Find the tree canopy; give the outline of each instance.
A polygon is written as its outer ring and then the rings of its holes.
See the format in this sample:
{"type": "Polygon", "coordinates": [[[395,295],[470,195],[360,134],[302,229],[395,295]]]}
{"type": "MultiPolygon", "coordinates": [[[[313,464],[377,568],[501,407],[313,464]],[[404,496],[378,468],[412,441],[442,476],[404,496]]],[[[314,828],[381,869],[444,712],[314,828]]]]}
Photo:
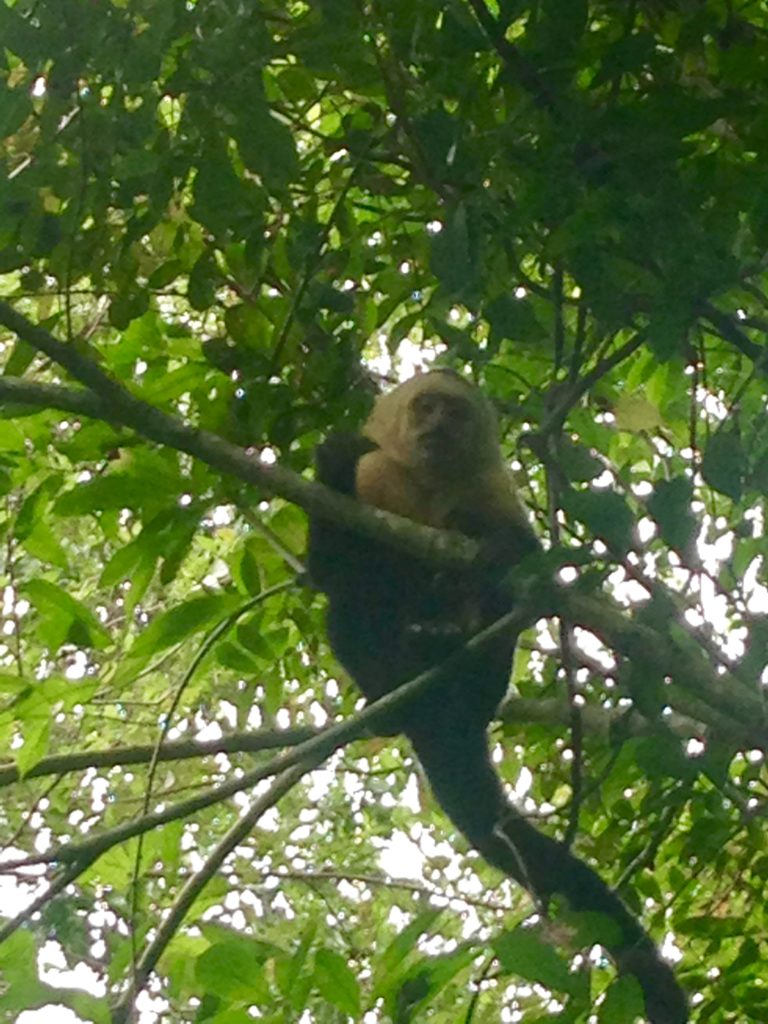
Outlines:
{"type": "Polygon", "coordinates": [[[555,906],[551,922],[534,919],[531,900],[474,856],[436,808],[403,740],[377,737],[323,638],[323,601],[302,574],[306,511],[333,517],[450,568],[477,555],[473,543],[374,518],[309,482],[313,448],[329,429],[358,429],[378,388],[436,360],[480,384],[498,409],[505,451],[559,584],[534,598],[494,737],[499,772],[545,831],[569,843],[615,887],[676,964],[696,1021],[768,1020],[766,881],[768,591],[766,585],[768,242],[768,14],[762,4],[729,0],[283,0],[3,0],[0,4],[0,529],[3,599],[0,653],[1,824],[0,1017],[64,1005],[82,1021],[301,1022],[636,1021],[642,1004],[632,979],[619,979],[594,944],[594,924],[555,906]]]}

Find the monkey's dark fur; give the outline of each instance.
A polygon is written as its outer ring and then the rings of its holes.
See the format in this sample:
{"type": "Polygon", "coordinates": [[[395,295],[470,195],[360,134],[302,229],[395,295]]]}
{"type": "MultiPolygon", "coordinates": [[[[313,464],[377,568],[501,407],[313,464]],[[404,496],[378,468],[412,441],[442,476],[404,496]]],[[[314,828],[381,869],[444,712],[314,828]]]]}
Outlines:
{"type": "MultiPolygon", "coordinates": [[[[684,1024],[688,1019],[686,1001],[669,965],[660,959],[651,938],[602,879],[561,844],[536,830],[508,801],[489,757],[487,728],[507,688],[516,635],[509,635],[485,647],[481,653],[453,662],[449,676],[405,708],[381,730],[407,734],[443,810],[487,861],[518,881],[544,903],[555,892],[566,897],[573,910],[600,912],[612,920],[605,943],[621,972],[635,974],[643,990],[648,1018],[654,1024],[684,1024]]],[[[500,456],[493,411],[481,392],[450,372],[436,371],[410,380],[379,400],[361,435],[333,435],[317,450],[317,480],[340,492],[435,527],[457,529],[485,543],[511,566],[539,548],[500,456]]],[[[454,654],[469,636],[509,611],[509,602],[484,574],[446,575],[413,558],[318,518],[310,522],[309,565],[311,579],[329,596],[327,627],[332,649],[370,702],[454,654]]]]}

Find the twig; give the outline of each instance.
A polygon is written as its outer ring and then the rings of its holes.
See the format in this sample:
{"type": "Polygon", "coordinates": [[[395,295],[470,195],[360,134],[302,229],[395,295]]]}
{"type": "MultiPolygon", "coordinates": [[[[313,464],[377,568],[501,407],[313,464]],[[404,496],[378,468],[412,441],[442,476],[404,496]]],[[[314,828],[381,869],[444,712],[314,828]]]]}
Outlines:
{"type": "Polygon", "coordinates": [[[293,294],[283,322],[278,332],[272,354],[270,374],[279,372],[282,354],[292,325],[302,299],[311,280],[314,266],[321,258],[331,230],[352,186],[357,173],[367,155],[367,151],[358,157],[341,191],[336,199],[332,209],[312,252],[307,255],[300,280],[293,294]]]}
{"type": "Polygon", "coordinates": [[[483,0],[467,0],[479,24],[503,62],[506,70],[514,85],[521,84],[533,97],[540,106],[559,120],[561,116],[557,100],[532,63],[515,47],[507,40],[502,28],[491,15],[483,0]]]}
{"type": "MultiPolygon", "coordinates": [[[[297,745],[319,735],[321,731],[314,727],[295,727],[282,730],[274,729],[235,733],[210,741],[186,740],[165,744],[159,752],[158,760],[164,762],[200,758],[221,754],[254,753],[297,745]]],[[[143,744],[102,750],[79,751],[42,758],[25,773],[24,780],[42,776],[71,773],[92,768],[108,768],[118,766],[145,764],[151,760],[156,744],[143,744]]],[[[19,780],[19,773],[15,764],[3,764],[0,768],[0,787],[12,784],[19,780]]]]}
{"type": "MultiPolygon", "coordinates": [[[[25,924],[41,909],[64,890],[93,863],[97,855],[73,863],[68,866],[51,882],[49,886],[24,909],[14,917],[6,921],[0,928],[0,944],[12,935],[17,929],[25,924]]],[[[13,874],[15,870],[12,864],[8,864],[9,872],[13,874]]]]}
{"type": "Polygon", "coordinates": [[[488,977],[496,960],[496,956],[491,954],[486,961],[474,986],[474,990],[468,1006],[464,1020],[464,1024],[471,1024],[482,992],[482,984],[488,977]]]}
{"type": "Polygon", "coordinates": [[[112,1010],[112,1024],[121,1024],[128,1021],[136,996],[144,987],[150,975],[198,896],[215,875],[225,860],[240,843],[244,841],[256,825],[260,817],[273,806],[309,771],[323,759],[322,754],[309,761],[300,763],[280,774],[267,792],[253,803],[247,813],[232,826],[209,855],[202,867],[187,880],[174,904],[158,928],[154,937],[145,950],[135,969],[131,987],[112,1010]]]}
{"type": "MultiPolygon", "coordinates": [[[[283,592],[293,585],[293,580],[288,580],[266,589],[242,605],[211,630],[200,645],[188,668],[184,673],[165,716],[148,766],[146,787],[142,810],[142,814],[148,814],[156,771],[163,745],[182,697],[198,668],[217,641],[229,631],[242,616],[275,594],[283,592]]],[[[135,920],[139,910],[139,878],[143,853],[143,835],[139,835],[137,843],[131,886],[131,935],[135,937],[135,920]]]]}
{"type": "Polygon", "coordinates": [[[243,790],[251,788],[264,779],[278,774],[304,761],[319,761],[329,756],[338,748],[376,728],[376,723],[450,676],[457,663],[464,665],[464,658],[481,651],[499,637],[517,633],[539,617],[539,611],[522,601],[514,610],[474,636],[461,648],[439,665],[423,673],[394,690],[349,718],[325,729],[312,738],[267,763],[184,801],[117,826],[101,834],[76,842],[63,843],[46,851],[13,861],[0,862],[0,874],[35,865],[49,863],[88,864],[116,845],[171,821],[180,819],[220,802],[243,790]]]}
{"type": "Polygon", "coordinates": [[[650,836],[648,844],[626,867],[617,881],[614,887],[616,891],[620,891],[630,880],[634,874],[647,867],[651,867],[657,853],[673,822],[678,808],[676,804],[669,804],[663,811],[659,819],[659,823],[650,836]]]}
{"type": "Polygon", "coordinates": [[[47,799],[56,787],[60,784],[64,777],[61,774],[54,777],[44,788],[39,794],[31,805],[25,811],[21,821],[18,826],[11,835],[6,838],[0,847],[0,854],[4,853],[7,849],[13,848],[24,831],[43,800],[47,799]]]}
{"type": "Polygon", "coordinates": [[[365,885],[393,889],[399,889],[419,895],[459,903],[500,914],[506,914],[509,908],[500,903],[484,900],[461,893],[445,893],[432,887],[402,879],[363,873],[328,870],[314,870],[302,871],[281,870],[265,872],[265,877],[303,881],[358,882],[365,885]]]}

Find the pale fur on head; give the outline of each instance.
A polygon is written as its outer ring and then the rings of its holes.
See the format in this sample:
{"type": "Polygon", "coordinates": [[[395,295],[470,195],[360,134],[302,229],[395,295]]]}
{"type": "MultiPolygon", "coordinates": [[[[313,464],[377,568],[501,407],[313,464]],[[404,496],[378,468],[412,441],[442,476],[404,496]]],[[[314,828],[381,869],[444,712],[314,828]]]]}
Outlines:
{"type": "Polygon", "coordinates": [[[469,471],[474,473],[501,463],[501,454],[498,441],[498,427],[495,412],[490,402],[480,390],[451,370],[434,370],[416,375],[378,398],[362,432],[399,465],[418,471],[430,470],[428,454],[414,441],[415,435],[411,410],[414,399],[426,392],[461,400],[472,413],[466,419],[450,461],[450,469],[457,474],[469,471]]]}

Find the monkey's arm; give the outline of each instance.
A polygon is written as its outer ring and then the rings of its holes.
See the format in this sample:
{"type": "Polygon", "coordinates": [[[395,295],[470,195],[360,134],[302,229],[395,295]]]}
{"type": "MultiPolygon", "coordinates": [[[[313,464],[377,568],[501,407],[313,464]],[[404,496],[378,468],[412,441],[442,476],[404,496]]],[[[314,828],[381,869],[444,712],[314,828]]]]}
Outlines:
{"type": "MultiPolygon", "coordinates": [[[[367,561],[373,556],[372,542],[361,535],[334,525],[331,521],[314,516],[310,518],[307,562],[311,581],[322,590],[331,595],[341,589],[348,589],[351,577],[361,577],[365,571],[367,561]]],[[[354,497],[357,463],[363,455],[376,447],[372,442],[360,435],[334,432],[318,447],[315,454],[316,479],[321,483],[343,494],[354,497]]]]}

